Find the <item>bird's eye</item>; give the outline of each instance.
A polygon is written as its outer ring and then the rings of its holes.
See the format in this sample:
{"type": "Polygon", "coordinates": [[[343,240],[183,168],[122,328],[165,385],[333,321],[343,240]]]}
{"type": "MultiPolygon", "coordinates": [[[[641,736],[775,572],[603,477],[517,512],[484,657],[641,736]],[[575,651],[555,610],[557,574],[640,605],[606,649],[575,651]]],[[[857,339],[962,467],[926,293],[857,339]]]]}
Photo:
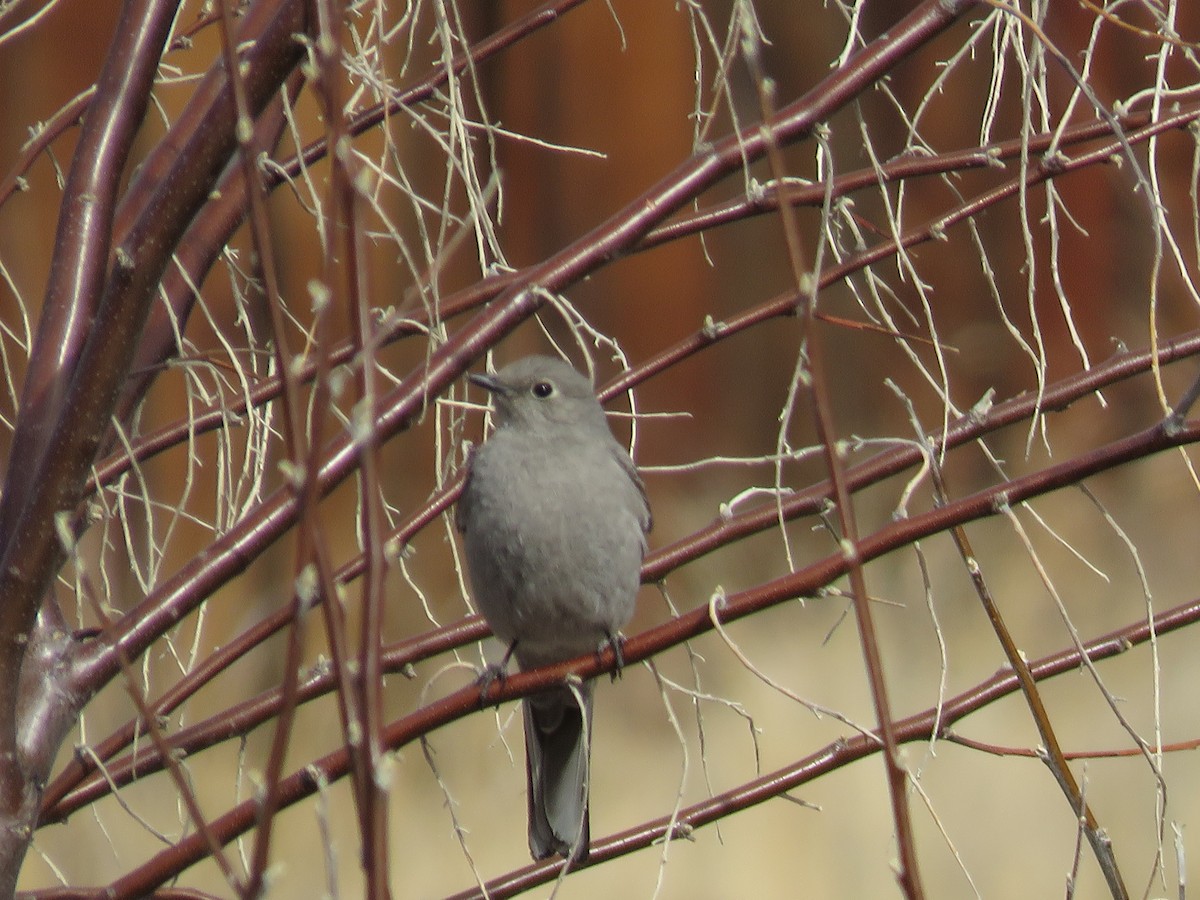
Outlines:
{"type": "Polygon", "coordinates": [[[544,399],[550,397],[554,392],[554,386],[549,382],[543,380],[532,385],[531,392],[534,396],[540,399],[544,399]]]}

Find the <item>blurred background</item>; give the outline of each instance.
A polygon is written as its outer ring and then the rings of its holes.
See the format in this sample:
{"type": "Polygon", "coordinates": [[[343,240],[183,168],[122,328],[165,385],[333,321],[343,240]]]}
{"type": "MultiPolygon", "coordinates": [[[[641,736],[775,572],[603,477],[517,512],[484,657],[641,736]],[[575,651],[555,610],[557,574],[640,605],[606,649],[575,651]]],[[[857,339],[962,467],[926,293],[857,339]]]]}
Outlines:
{"type": "MultiPolygon", "coordinates": [[[[969,221],[821,289],[818,322],[777,315],[667,367],[624,396],[610,402],[614,430],[634,448],[654,511],[653,550],[827,478],[808,391],[788,392],[819,340],[830,418],[852,464],[934,432],[990,396],[1002,401],[1197,329],[1197,132],[1192,124],[987,204],[969,221]]],[[[382,380],[407,377],[474,314],[442,319],[439,304],[494,270],[532,266],[579,240],[717,140],[760,121],[764,86],[739,53],[756,42],[776,110],[805,95],[918,4],[586,2],[354,139],[369,299],[381,316],[424,317],[422,332],[379,349],[382,380]]],[[[1200,13],[1185,3],[1167,24],[1155,3],[979,5],[826,120],[819,137],[782,148],[786,175],[800,184],[1082,125],[1165,115],[1195,103],[1200,13]]],[[[598,839],[701,801],[877,725],[846,580],[730,625],[727,642],[711,632],[597,689],[591,832],[598,839]]],[[[1014,511],[1030,542],[1002,515],[966,527],[981,569],[1022,653],[1035,660],[1195,597],[1193,545],[1200,505],[1188,451],[1171,451],[1104,472],[1014,511]]],[[[1193,753],[1106,755],[1200,736],[1192,627],[1103,662],[1042,684],[1048,714],[1090,805],[1110,838],[1132,896],[1180,896],[1195,859],[1200,769],[1193,753]]],[[[1013,694],[972,714],[952,729],[995,752],[939,740],[905,746],[920,872],[929,897],[1104,895],[1107,886],[1048,767],[1033,755],[1041,741],[1022,697],[1013,694]]],[[[883,762],[873,755],[679,839],[568,876],[561,897],[893,896],[897,848],[883,762]]],[[[607,261],[493,348],[495,364],[558,346],[601,385],[702,331],[796,289],[779,215],[770,211],[607,261]]],[[[391,885],[396,897],[445,896],[527,864],[522,735],[516,703],[453,723],[396,752],[390,772],[391,885]]],[[[158,455],[103,493],[74,571],[92,570],[114,617],[136,604],[281,485],[282,444],[270,408],[158,455]]],[[[948,533],[873,560],[865,568],[894,716],[918,713],[988,678],[1007,663],[948,533]]],[[[135,423],[142,435],[229,399],[270,370],[252,242],[243,227],[205,281],[174,360],[159,373],[135,423]]],[[[1158,421],[1198,374],[1186,359],[945,453],[946,492],[953,499],[1082,455],[1158,421]]],[[[120,3],[25,8],[0,21],[0,170],[23,166],[32,133],[97,79],[120,3]]],[[[191,830],[172,782],[158,772],[37,831],[20,885],[105,885],[191,830]]],[[[532,11],[533,2],[347,6],[347,112],[362,110],[425,77],[438,62],[532,11]]],[[[1041,149],[997,163],[863,187],[795,210],[805,266],[830,268],[858,251],[933,222],[1042,163],[1041,149]]],[[[8,386],[0,411],[10,424],[54,246],[63,182],[78,130],[69,127],[22,170],[20,190],[0,199],[0,311],[8,386]]],[[[692,559],[643,591],[630,635],[838,552],[834,515],[799,518],[692,559]]],[[[292,597],[295,535],[266,550],[135,668],[149,698],[292,597]]],[[[278,816],[270,876],[276,897],[362,894],[353,801],[345,780],[278,816]]],[[[486,433],[480,396],[460,385],[382,449],[384,502],[395,526],[417,513],[486,433]]],[[[470,615],[450,514],[420,531],[388,569],[387,644],[470,615]]],[[[271,194],[268,215],[296,350],[316,341],[310,284],[321,277],[329,166],[322,160],[271,194]]],[[[207,5],[183,3],[176,31],[195,35],[165,55],[140,152],[161,141],[220,50],[207,5]]],[[[187,759],[183,766],[207,816],[255,792],[272,734],[269,726],[187,759]]],[[[280,634],[231,667],[168,719],[173,732],[280,684],[284,643],[280,634]]],[[[468,684],[494,648],[471,645],[387,677],[389,721],[468,684]]],[[[936,505],[930,477],[914,468],[855,493],[860,535],[936,505]]],[[[286,771],[343,745],[331,696],[301,706],[286,771]]],[[[352,478],[321,504],[331,558],[339,565],[361,554],[357,488],[352,478]]],[[[113,731],[135,712],[119,679],[90,703],[63,760],[113,731]]],[[[756,195],[775,175],[762,160],[694,197],[680,214],[756,195]]],[[[275,160],[325,133],[318,101],[301,90],[275,160]]],[[[179,882],[224,896],[230,891],[212,862],[198,865],[179,882]]],[[[58,594],[81,628],[95,625],[68,572],[58,594]]],[[[304,635],[310,666],[328,651],[316,616],[304,635]]],[[[312,417],[344,428],[353,396],[312,417]]],[[[1111,135],[1057,148],[1064,159],[1113,142],[1111,135]]],[[[348,333],[340,311],[329,324],[334,340],[348,333]]]]}

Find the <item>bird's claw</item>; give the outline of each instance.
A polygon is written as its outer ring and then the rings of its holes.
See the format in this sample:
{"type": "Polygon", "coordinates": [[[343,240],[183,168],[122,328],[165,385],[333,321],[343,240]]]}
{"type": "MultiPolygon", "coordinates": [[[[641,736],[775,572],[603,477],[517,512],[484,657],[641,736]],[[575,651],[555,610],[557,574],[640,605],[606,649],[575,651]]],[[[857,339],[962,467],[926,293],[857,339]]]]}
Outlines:
{"type": "Polygon", "coordinates": [[[488,664],[477,680],[480,690],[480,704],[482,709],[488,706],[487,697],[493,683],[499,681],[502,689],[507,678],[507,668],[510,660],[514,654],[517,646],[515,639],[509,646],[502,660],[497,664],[488,664]]]}
{"type": "Polygon", "coordinates": [[[623,652],[624,636],[619,633],[614,634],[610,633],[606,633],[606,638],[599,649],[598,653],[602,652],[605,647],[610,647],[613,651],[615,659],[615,666],[610,675],[612,681],[614,682],[622,676],[625,661],[623,652]]]}
{"type": "Polygon", "coordinates": [[[476,681],[480,691],[480,709],[485,709],[489,706],[488,697],[493,684],[499,682],[502,689],[508,677],[504,664],[492,664],[486,666],[476,681]]]}

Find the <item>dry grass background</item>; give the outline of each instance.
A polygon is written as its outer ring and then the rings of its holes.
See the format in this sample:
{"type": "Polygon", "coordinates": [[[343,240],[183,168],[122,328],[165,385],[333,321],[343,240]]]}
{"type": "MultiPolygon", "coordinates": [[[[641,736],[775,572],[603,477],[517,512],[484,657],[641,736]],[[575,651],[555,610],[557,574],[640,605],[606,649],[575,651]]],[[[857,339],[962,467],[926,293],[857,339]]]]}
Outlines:
{"type": "MultiPolygon", "coordinates": [[[[945,31],[896,55],[858,97],[842,92],[815,133],[781,131],[779,154],[687,192],[677,216],[762,194],[781,175],[817,191],[791,213],[799,240],[790,259],[783,216],[771,209],[636,253],[609,254],[584,238],[576,246],[593,257],[511,333],[481,330],[513,296],[444,319],[446,306],[494,270],[531,271],[616,214],[645,212],[637,198],[740,126],[753,138],[764,104],[781,111],[859,63],[858,49],[936,4],[592,1],[554,20],[353,138],[349,186],[324,157],[271,193],[266,213],[279,289],[270,291],[248,226],[241,227],[204,281],[181,341],[124,427],[131,441],[237,397],[276,371],[269,308],[284,314],[291,353],[319,360],[363,310],[374,328],[425,315],[415,333],[371,345],[377,395],[420,380],[429,362],[466,369],[560,346],[607,384],[628,367],[647,372],[613,427],[632,441],[656,515],[651,549],[669,548],[720,519],[774,506],[829,477],[813,413],[828,415],[848,467],[989,410],[1136,351],[1190,339],[1189,356],[1037,413],[957,449],[933,451],[951,501],[1060,464],[1082,466],[1101,447],[1159,423],[1194,381],[1200,217],[1196,204],[1199,16],[1172,3],[958,3],[945,31]],[[792,263],[821,273],[872,247],[885,247],[875,264],[821,287],[815,308],[829,318],[776,317],[661,368],[670,347],[798,287],[792,263]],[[952,171],[860,186],[822,204],[822,185],[905,158],[952,171]],[[977,213],[898,254],[888,243],[982,197],[977,213]],[[1047,158],[1040,136],[1091,123],[1096,134],[1047,158]],[[1051,159],[1053,178],[991,200],[986,193],[1051,159]],[[950,154],[1007,140],[1017,150],[984,166],[950,154]],[[330,224],[352,192],[352,243],[330,224]],[[331,285],[333,307],[314,314],[314,282],[331,285]],[[1136,129],[1172,116],[1179,121],[1149,142],[1136,129]],[[815,358],[822,399],[797,378],[815,358]],[[1102,146],[1105,161],[1075,168],[1073,161],[1102,146]],[[337,282],[356,264],[360,285],[337,282]]],[[[849,580],[841,576],[733,623],[635,663],[597,692],[592,833],[599,839],[687,808],[878,726],[849,580]]],[[[386,798],[385,847],[370,847],[348,777],[276,814],[265,880],[277,897],[364,896],[363,858],[384,869],[394,897],[444,897],[526,866],[524,774],[518,707],[511,701],[440,726],[380,758],[373,774],[386,798]]],[[[1026,660],[1062,650],[1194,599],[1200,492],[1185,448],[1135,458],[965,526],[987,586],[1026,660]]],[[[1106,896],[1112,893],[1049,766],[1033,755],[1045,743],[1020,692],[979,706],[945,733],[900,747],[919,879],[928,897],[1106,896]]],[[[1039,685],[1047,718],[1112,849],[1129,896],[1180,897],[1196,872],[1198,668],[1192,625],[1097,664],[1100,683],[1082,666],[1039,685]]],[[[881,756],[875,752],[700,828],[531,889],[564,897],[876,897],[897,892],[898,823],[881,756]]],[[[89,588],[116,622],[289,486],[284,412],[278,399],[211,432],[185,439],[84,499],[93,517],[51,592],[73,628],[98,628],[89,588]]],[[[272,612],[286,608],[317,544],[335,567],[358,558],[450,484],[485,422],[456,378],[376,451],[377,474],[349,478],[315,506],[319,538],[290,529],[132,661],[136,689],[150,701],[272,612]],[[384,525],[371,524],[362,486],[382,497],[384,525]]],[[[0,171],[21,170],[21,191],[0,195],[0,321],[9,391],[0,400],[6,454],[47,281],[77,127],[29,153],[30,129],[94,82],[114,31],[118,4],[14,4],[0,17],[0,171]]],[[[947,527],[917,542],[902,540],[862,567],[894,720],[932,708],[1009,666],[947,527]]],[[[157,771],[37,829],[19,876],[22,891],[107,886],[196,832],[178,784],[157,771]]],[[[532,2],[341,5],[345,119],[438,72],[445,60],[533,11],[532,2]]],[[[833,509],[793,518],[699,556],[643,588],[631,640],[723,594],[766,588],[837,552],[842,525],[833,509]]],[[[470,614],[449,514],[433,520],[386,562],[381,647],[455,625],[470,614]]],[[[180,761],[178,770],[210,822],[263,787],[275,719],[180,761]]],[[[166,54],[125,177],[168,132],[222,47],[215,21],[166,54]]],[[[288,682],[286,630],[248,653],[161,722],[169,735],[288,682]]],[[[490,648],[472,641],[385,676],[382,721],[397,722],[469,685],[490,648]]],[[[939,504],[931,473],[917,463],[854,493],[858,534],[866,537],[939,504]]],[[[280,768],[285,776],[346,745],[333,693],[299,705],[280,768]]],[[[59,751],[54,773],[137,714],[120,673],[91,697],[59,751]]],[[[335,369],[330,403],[308,381],[297,408],[318,447],[356,427],[354,367],[335,369]]],[[[275,161],[329,132],[317,61],[287,113],[275,161]]],[[[229,845],[234,877],[206,858],[163,886],[237,897],[253,863],[254,832],[229,845]]],[[[305,668],[328,664],[327,622],[311,609],[299,639],[305,668]]],[[[368,600],[355,580],[342,598],[352,654],[368,600]]],[[[223,7],[184,3],[175,24],[181,33],[223,7]]]]}

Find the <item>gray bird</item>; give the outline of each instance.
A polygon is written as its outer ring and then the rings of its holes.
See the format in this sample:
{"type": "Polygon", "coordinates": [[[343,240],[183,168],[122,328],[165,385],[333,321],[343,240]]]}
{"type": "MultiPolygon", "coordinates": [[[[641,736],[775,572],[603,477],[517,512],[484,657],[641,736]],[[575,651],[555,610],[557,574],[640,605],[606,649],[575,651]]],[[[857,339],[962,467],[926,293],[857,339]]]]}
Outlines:
{"type": "MultiPolygon", "coordinates": [[[[524,670],[593,652],[610,643],[619,654],[618,632],[632,617],[651,517],[640,478],[627,452],[614,438],[587,379],[559,359],[536,356],[516,361],[492,376],[470,375],[470,380],[489,391],[495,400],[496,432],[474,453],[457,512],[457,526],[463,534],[470,579],[477,605],[498,639],[506,644],[524,670]]],[[[586,860],[589,842],[588,801],[593,684],[575,684],[583,708],[568,685],[524,699],[530,853],[537,860],[557,853],[572,861],[586,860]]]]}

